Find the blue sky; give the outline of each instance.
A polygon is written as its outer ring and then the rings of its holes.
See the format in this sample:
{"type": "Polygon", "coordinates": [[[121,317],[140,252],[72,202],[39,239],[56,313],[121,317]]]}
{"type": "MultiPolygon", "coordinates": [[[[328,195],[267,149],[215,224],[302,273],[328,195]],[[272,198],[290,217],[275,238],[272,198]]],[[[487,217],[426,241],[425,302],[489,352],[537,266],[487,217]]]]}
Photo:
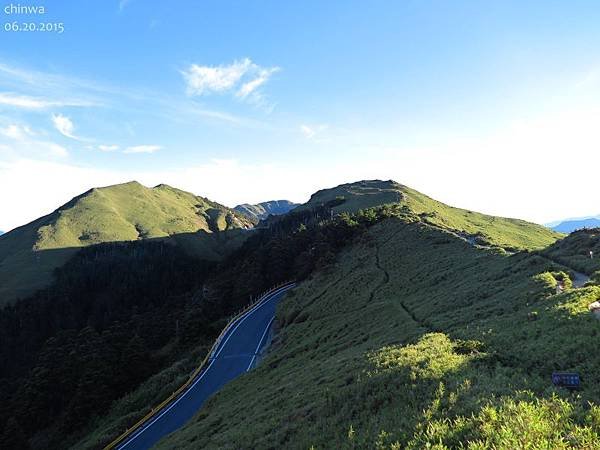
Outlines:
{"type": "Polygon", "coordinates": [[[595,203],[600,120],[600,7],[597,2],[337,1],[332,2],[91,0],[81,1],[12,1],[14,5],[44,5],[45,15],[7,15],[1,10],[2,22],[62,22],[64,33],[0,31],[0,196],[3,206],[0,229],[10,229],[48,212],[89,187],[137,179],[147,185],[165,182],[230,205],[281,198],[304,202],[315,189],[364,178],[393,178],[448,203],[485,212],[543,222],[562,217],[597,214],[600,209],[595,203]]]}

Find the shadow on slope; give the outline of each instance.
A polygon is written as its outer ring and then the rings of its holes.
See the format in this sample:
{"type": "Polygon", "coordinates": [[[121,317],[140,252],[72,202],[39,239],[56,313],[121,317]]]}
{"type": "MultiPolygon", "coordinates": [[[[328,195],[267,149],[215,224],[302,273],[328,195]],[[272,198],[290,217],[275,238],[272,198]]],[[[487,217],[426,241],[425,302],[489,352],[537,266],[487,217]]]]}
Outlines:
{"type": "MultiPolygon", "coordinates": [[[[80,250],[86,247],[68,247],[63,248],[32,250],[19,250],[0,260],[0,307],[19,298],[24,298],[49,285],[53,278],[53,274],[56,269],[63,266],[80,250]]],[[[210,261],[219,261],[236,249],[240,247],[252,231],[239,229],[214,232],[201,231],[175,234],[168,237],[150,238],[143,239],[147,242],[164,242],[175,245],[179,245],[190,256],[210,261]]],[[[114,241],[115,244],[129,242],[141,242],[139,241],[114,241]]],[[[7,240],[9,246],[11,242],[7,240]]]]}

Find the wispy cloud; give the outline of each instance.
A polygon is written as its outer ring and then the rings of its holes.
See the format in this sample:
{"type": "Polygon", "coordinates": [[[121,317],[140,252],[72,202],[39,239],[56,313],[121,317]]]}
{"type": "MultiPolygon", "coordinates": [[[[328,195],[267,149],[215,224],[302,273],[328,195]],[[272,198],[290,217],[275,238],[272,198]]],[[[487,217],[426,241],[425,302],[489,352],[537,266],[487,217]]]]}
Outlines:
{"type": "Polygon", "coordinates": [[[46,159],[64,158],[68,156],[68,150],[62,146],[53,142],[39,139],[39,133],[35,133],[28,125],[16,124],[10,124],[0,128],[0,159],[10,160],[17,158],[30,157],[46,159]]]}
{"type": "Polygon", "coordinates": [[[189,95],[203,95],[215,92],[225,92],[231,90],[238,84],[242,77],[250,68],[252,64],[251,60],[247,58],[241,61],[236,61],[232,64],[228,65],[212,66],[203,66],[192,64],[187,71],[183,71],[182,73],[187,83],[187,91],[189,95]]]}
{"type": "Polygon", "coordinates": [[[119,150],[120,147],[117,145],[98,145],[98,149],[101,151],[106,152],[113,152],[119,150]]]}
{"type": "Polygon", "coordinates": [[[72,106],[79,106],[83,107],[94,106],[103,106],[103,102],[98,100],[98,95],[110,94],[123,95],[122,91],[117,88],[100,84],[96,82],[77,78],[56,73],[42,72],[13,66],[0,61],[0,82],[8,92],[1,94],[9,98],[21,98],[38,101],[31,105],[42,105],[35,107],[72,106]],[[28,96],[18,94],[14,92],[27,92],[28,96]]]}
{"type": "Polygon", "coordinates": [[[124,151],[124,153],[129,154],[142,154],[144,153],[149,154],[154,153],[160,150],[163,147],[156,145],[139,145],[137,146],[133,146],[127,147],[124,151]]]}
{"type": "Polygon", "coordinates": [[[253,62],[248,57],[240,61],[235,61],[231,64],[227,65],[211,66],[203,66],[195,64],[190,65],[187,70],[181,71],[186,82],[188,95],[193,96],[200,96],[215,93],[233,93],[237,98],[244,99],[251,99],[255,100],[261,98],[260,87],[264,85],[271,77],[275,73],[279,71],[280,67],[262,67],[253,62]]]}
{"type": "Polygon", "coordinates": [[[36,110],[44,109],[52,107],[77,106],[87,106],[92,105],[88,102],[78,101],[57,101],[45,98],[21,95],[10,92],[0,92],[0,105],[10,106],[16,108],[36,110]]]}
{"type": "Polygon", "coordinates": [[[243,83],[239,90],[237,91],[236,95],[241,98],[245,98],[252,94],[256,94],[258,88],[268,81],[272,75],[281,69],[278,67],[271,67],[273,68],[260,69],[257,74],[255,78],[247,82],[243,83]]]}
{"type": "Polygon", "coordinates": [[[27,126],[14,124],[12,124],[0,129],[0,135],[7,137],[13,140],[22,141],[26,139],[34,134],[31,129],[27,126]]]}
{"type": "Polygon", "coordinates": [[[301,132],[305,135],[303,136],[307,137],[308,139],[313,138],[316,132],[310,127],[306,125],[301,125],[300,128],[301,132]]]}
{"type": "MultiPolygon", "coordinates": [[[[82,79],[64,74],[44,72],[13,66],[0,60],[0,84],[5,90],[0,92],[0,110],[3,105],[18,109],[25,109],[35,112],[52,108],[73,107],[93,107],[114,108],[118,106],[119,111],[135,114],[150,114],[173,121],[195,121],[198,117],[253,128],[266,125],[246,117],[242,117],[223,111],[208,109],[203,105],[196,104],[196,99],[183,97],[178,99],[164,93],[141,89],[139,86],[134,87],[116,86],[93,80],[82,79]]],[[[254,79],[248,75],[252,61],[237,63],[246,75],[235,81],[233,85],[239,89],[229,88],[233,95],[246,83],[250,82],[254,79]]],[[[247,95],[248,102],[257,98],[259,88],[266,82],[261,79],[259,71],[254,74],[259,77],[258,87],[247,86],[244,91],[250,91],[251,95],[247,95]]],[[[190,97],[199,95],[192,90],[187,92],[190,97]]],[[[193,70],[185,71],[194,79],[193,70]]],[[[196,81],[190,80],[190,86],[195,85],[196,81]]],[[[208,85],[215,86],[214,82],[208,85]]]]}
{"type": "Polygon", "coordinates": [[[324,131],[328,128],[328,126],[323,124],[319,125],[309,125],[311,126],[304,124],[300,125],[300,130],[303,135],[308,139],[312,139],[316,137],[316,136],[324,131]]]}
{"type": "Polygon", "coordinates": [[[75,128],[73,123],[70,118],[61,114],[55,114],[52,116],[52,120],[55,127],[61,134],[72,139],[79,140],[81,139],[74,135],[74,130],[75,128]]]}

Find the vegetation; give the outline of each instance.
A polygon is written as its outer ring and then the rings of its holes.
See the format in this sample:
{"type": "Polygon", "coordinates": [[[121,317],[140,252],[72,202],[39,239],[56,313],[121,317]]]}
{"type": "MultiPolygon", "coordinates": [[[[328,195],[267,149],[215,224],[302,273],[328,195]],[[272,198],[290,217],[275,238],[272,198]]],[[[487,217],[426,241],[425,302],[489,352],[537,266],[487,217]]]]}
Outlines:
{"type": "MultiPolygon", "coordinates": [[[[251,402],[282,408],[288,421],[307,417],[336,433],[339,427],[349,441],[339,441],[341,446],[371,444],[372,432],[364,432],[377,409],[360,410],[363,401],[391,404],[389,399],[371,400],[370,394],[388,383],[377,367],[385,347],[394,351],[412,345],[437,347],[443,342],[448,352],[433,357],[434,365],[448,357],[451,361],[423,391],[432,400],[440,383],[468,368],[477,374],[482,367],[496,386],[496,364],[517,368],[516,379],[509,378],[511,389],[482,391],[476,395],[503,394],[519,408],[530,399],[512,396],[517,388],[540,399],[539,384],[523,382],[523,362],[509,352],[515,338],[493,344],[496,334],[485,332],[485,317],[510,318],[505,328],[515,331],[516,313],[528,328],[542,324],[556,330],[539,308],[543,299],[552,299],[558,280],[568,288],[568,279],[559,265],[527,251],[509,257],[473,246],[471,240],[491,246],[534,249],[543,242],[553,242],[557,235],[525,222],[494,218],[449,207],[392,182],[363,182],[313,196],[311,206],[298,208],[281,217],[267,219],[258,231],[226,230],[234,221],[208,207],[205,211],[208,230],[164,235],[158,211],[152,230],[132,242],[93,245],[71,251],[49,287],[0,310],[0,357],[8,363],[0,369],[0,448],[14,448],[13,437],[33,448],[99,448],[132,424],[185,379],[230,316],[248,303],[250,297],[285,279],[307,280],[280,312],[279,322],[283,329],[278,353],[255,373],[240,380],[244,390],[271,381],[270,390],[283,388],[283,397],[271,391],[268,402],[250,397],[251,402]],[[310,374],[299,378],[298,388],[306,389],[307,398],[288,388],[290,371],[309,368],[310,374]],[[353,407],[343,406],[347,392],[358,397],[353,407]],[[354,211],[354,206],[370,204],[379,205],[354,211]],[[357,381],[370,379],[367,390],[357,381]],[[339,377],[346,369],[351,374],[340,381],[339,377]],[[332,423],[319,422],[322,414],[332,423]]],[[[267,410],[261,412],[264,423],[251,431],[269,432],[256,445],[308,443],[323,446],[324,440],[314,439],[312,424],[301,433],[294,426],[275,431],[263,427],[274,422],[267,410]]],[[[382,418],[383,430],[403,445],[419,437],[416,432],[424,403],[406,401],[402,376],[393,374],[400,382],[389,392],[404,400],[412,412],[410,426],[397,437],[399,423],[382,418]]],[[[108,188],[112,202],[127,204],[127,196],[139,190],[139,184],[108,188]]],[[[225,433],[217,445],[244,447],[255,437],[225,433]]],[[[161,196],[189,199],[188,194],[162,186],[147,191],[159,191],[161,209],[168,201],[161,196]]],[[[595,289],[569,291],[555,298],[583,295],[580,306],[592,298],[595,289]]],[[[25,227],[0,244],[13,245],[22,236],[44,227],[25,227]]],[[[443,421],[481,412],[474,406],[442,417],[443,421]]],[[[85,203],[80,197],[64,207],[66,212],[81,206],[79,217],[85,217],[85,203]]],[[[46,245],[63,235],[49,226],[43,234],[46,245]]],[[[217,402],[214,418],[232,414],[226,401],[221,410],[217,402]]],[[[246,413],[240,410],[243,401],[236,406],[240,422],[246,413]]],[[[64,229],[77,230],[74,218],[64,229]]],[[[39,250],[38,255],[66,249],[39,250]]],[[[189,442],[185,430],[177,439],[189,442]]],[[[110,221],[101,230],[111,230],[110,221]]],[[[473,402],[484,405],[479,396],[473,402]]]]}
{"type": "Polygon", "coordinates": [[[211,315],[203,316],[200,306],[190,293],[195,291],[211,265],[192,259],[178,247],[160,242],[105,244],[84,249],[57,272],[56,282],[26,301],[7,306],[0,313],[0,357],[3,362],[0,371],[0,448],[13,448],[4,441],[11,439],[10,421],[21,429],[20,438],[28,440],[32,448],[62,448],[71,436],[97,414],[102,414],[115,398],[119,398],[192,347],[207,346],[218,332],[218,324],[211,315]]]}
{"type": "Polygon", "coordinates": [[[516,219],[501,218],[452,207],[432,199],[408,187],[392,181],[371,180],[337,186],[339,187],[319,191],[312,196],[308,203],[299,208],[309,208],[334,202],[333,210],[337,213],[346,212],[354,213],[360,210],[387,204],[398,204],[405,207],[405,211],[410,213],[423,222],[460,233],[463,237],[468,237],[483,245],[491,245],[514,251],[525,249],[540,249],[552,244],[563,235],[539,225],[516,219]]]}
{"type": "Polygon", "coordinates": [[[564,239],[558,241],[544,250],[543,254],[554,260],[566,265],[578,271],[589,274],[600,270],[600,227],[593,229],[585,229],[573,232],[564,239]],[[593,251],[593,258],[590,257],[590,251],[593,251]]]}
{"type": "Polygon", "coordinates": [[[105,443],[133,423],[187,376],[231,314],[248,303],[249,297],[285,279],[304,277],[315,268],[327,264],[339,249],[375,221],[393,214],[390,208],[382,208],[376,212],[325,223],[320,218],[331,214],[318,210],[308,213],[292,214],[273,228],[252,234],[243,245],[222,263],[200,261],[163,240],[102,244],[83,249],[56,273],[56,283],[30,298],[5,307],[0,313],[0,357],[8,363],[0,371],[2,407],[0,411],[0,433],[15,421],[21,430],[21,436],[34,448],[61,448],[70,442],[77,448],[94,447],[105,443]]]}
{"type": "Polygon", "coordinates": [[[451,234],[419,222],[389,217],[373,226],[339,254],[333,265],[317,272],[286,298],[278,310],[279,332],[273,350],[258,368],[224,387],[185,427],[163,440],[158,448],[437,448],[505,449],[592,448],[600,447],[600,364],[595,356],[599,324],[587,311],[587,305],[600,297],[600,287],[567,290],[557,295],[552,283],[557,267],[547,259],[525,251],[508,257],[474,247],[451,234]],[[583,385],[577,393],[552,386],[551,373],[560,370],[580,372],[583,385]]]}
{"type": "MultiPolygon", "coordinates": [[[[93,189],[75,198],[49,215],[14,230],[0,238],[0,306],[26,296],[47,285],[52,281],[53,270],[60,267],[74,255],[79,248],[105,242],[130,241],[153,238],[168,238],[176,234],[187,234],[185,240],[191,250],[200,251],[199,256],[205,258],[221,258],[228,247],[222,245],[224,238],[216,240],[208,235],[212,232],[247,228],[253,226],[250,220],[234,211],[201,197],[164,185],[149,189],[136,182],[93,189]]],[[[233,231],[224,235],[239,243],[241,233],[233,231]]]]}

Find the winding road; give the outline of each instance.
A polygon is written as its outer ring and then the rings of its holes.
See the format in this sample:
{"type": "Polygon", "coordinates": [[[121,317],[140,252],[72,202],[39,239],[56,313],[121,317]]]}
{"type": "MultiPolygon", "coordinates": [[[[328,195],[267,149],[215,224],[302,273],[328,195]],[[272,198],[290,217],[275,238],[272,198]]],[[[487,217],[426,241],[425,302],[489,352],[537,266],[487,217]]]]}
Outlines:
{"type": "Polygon", "coordinates": [[[276,305],[290,288],[296,286],[292,284],[282,287],[267,295],[253,307],[229,325],[227,331],[222,335],[219,343],[214,349],[205,367],[192,382],[187,390],[182,393],[178,398],[153,415],[150,419],[118,445],[117,449],[136,450],[149,449],[163,437],[184,425],[201,407],[206,400],[228,382],[253,368],[265,344],[275,316],[276,305]]]}

